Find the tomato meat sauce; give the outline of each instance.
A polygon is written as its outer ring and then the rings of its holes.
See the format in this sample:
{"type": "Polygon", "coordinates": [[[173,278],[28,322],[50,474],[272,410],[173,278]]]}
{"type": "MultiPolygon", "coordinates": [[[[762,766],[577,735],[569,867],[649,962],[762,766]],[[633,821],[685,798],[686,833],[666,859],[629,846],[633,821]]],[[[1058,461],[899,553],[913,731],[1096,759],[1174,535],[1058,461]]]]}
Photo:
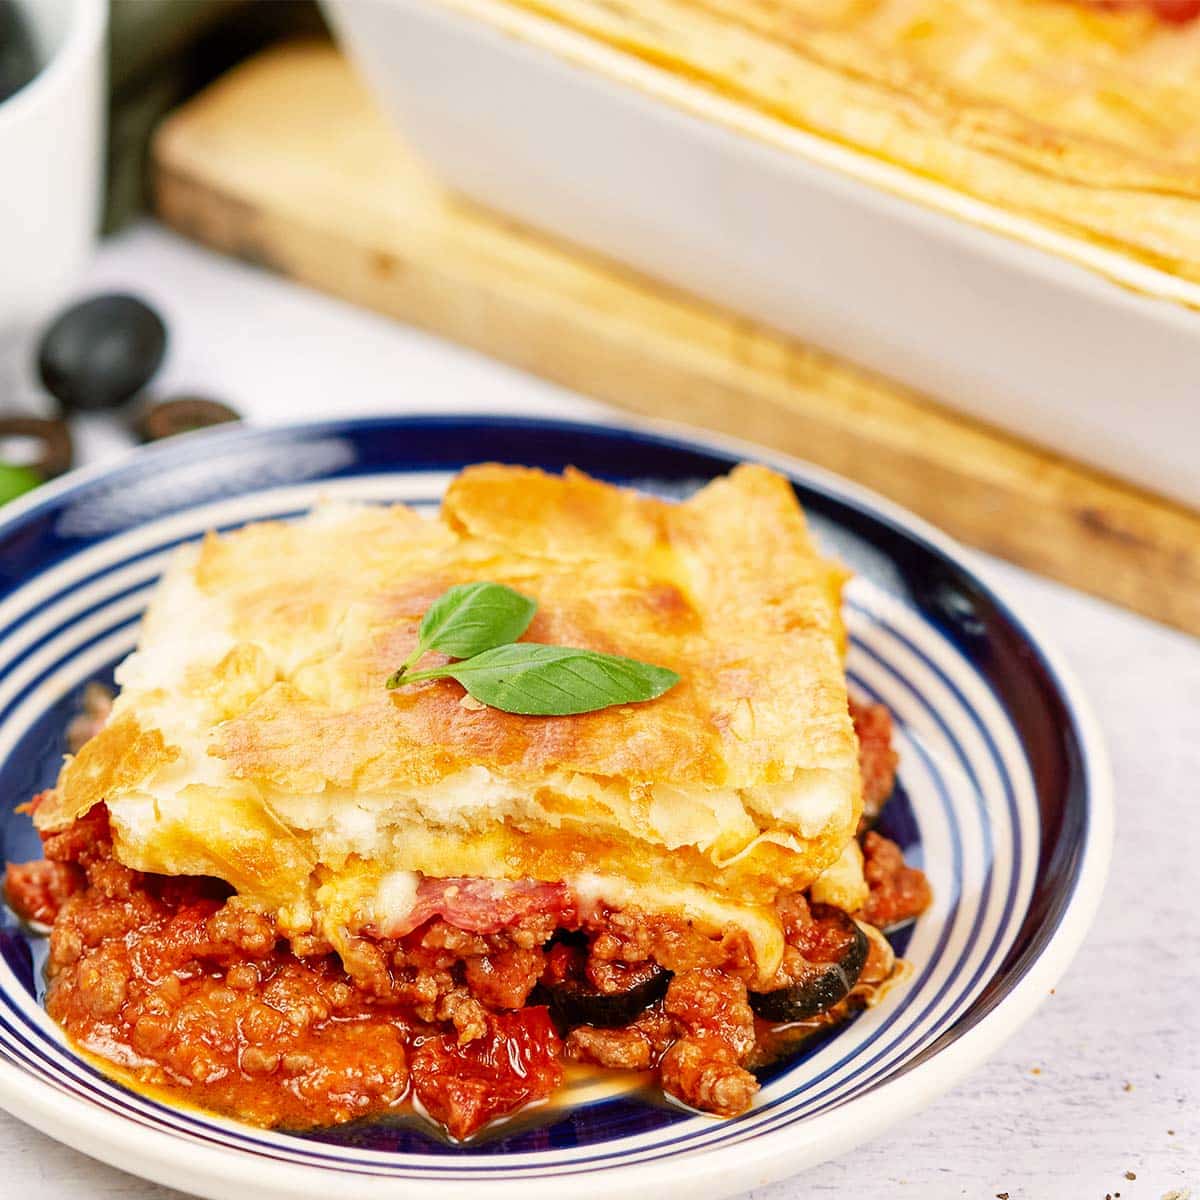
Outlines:
{"type": "Polygon", "coordinates": [[[282,940],[269,918],[241,906],[217,880],[146,875],[124,867],[112,857],[106,809],[99,806],[64,833],[46,839],[46,861],[8,867],[6,891],[14,910],[28,918],[52,923],[46,1008],[81,1047],[120,1066],[144,1085],[182,1092],[193,1103],[263,1125],[293,1127],[328,1126],[416,1101],[455,1138],[464,1138],[491,1120],[551,1093],[561,1080],[560,1044],[543,1007],[507,1013],[484,1012],[478,1035],[465,1045],[415,1016],[411,1005],[388,1004],[362,988],[327,949],[301,958],[282,940]]]}
{"type": "MultiPolygon", "coordinates": [[[[219,880],[144,875],[114,858],[106,807],[101,803],[66,830],[44,837],[44,860],[7,867],[7,901],[25,920],[51,927],[45,1007],[79,1047],[114,1065],[133,1082],[263,1126],[304,1129],[416,1109],[458,1142],[555,1093],[566,1061],[656,1074],[664,1091],[692,1107],[726,1117],[746,1110],[759,1086],[753,1071],[795,1044],[798,1035],[842,1020],[864,990],[887,979],[894,962],[877,948],[854,962],[858,986],[811,1018],[781,1026],[762,1020],[762,999],[747,992],[754,973],[741,930],[715,940],[661,914],[601,910],[581,915],[569,890],[558,884],[425,879],[410,917],[389,929],[351,929],[336,950],[316,934],[285,938],[270,917],[247,906],[219,880]]],[[[774,1005],[804,1001],[806,981],[846,958],[854,922],[796,895],[779,902],[787,948],[774,1005]]],[[[883,927],[914,916],[929,903],[928,884],[889,840],[869,831],[863,842],[870,899],[858,919],[883,927]]],[[[893,782],[895,765],[887,710],[856,704],[867,806],[876,814],[893,782]]]]}

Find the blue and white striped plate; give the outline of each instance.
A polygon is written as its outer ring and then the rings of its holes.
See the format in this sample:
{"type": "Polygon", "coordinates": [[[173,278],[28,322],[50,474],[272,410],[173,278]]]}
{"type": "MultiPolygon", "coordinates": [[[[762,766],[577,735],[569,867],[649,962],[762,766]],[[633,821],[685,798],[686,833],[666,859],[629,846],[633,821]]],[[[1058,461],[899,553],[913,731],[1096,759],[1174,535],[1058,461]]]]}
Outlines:
{"type": "Polygon", "coordinates": [[[340,421],[276,430],[233,429],[197,434],[136,454],[116,466],[77,473],[3,509],[0,518],[0,857],[21,861],[39,853],[28,819],[11,809],[53,780],[63,749],[63,731],[88,680],[105,680],[134,643],[139,616],[170,548],[210,529],[303,512],[319,493],[435,506],[450,475],[468,462],[498,460],[559,469],[571,463],[597,476],[670,496],[681,496],[742,458],[757,457],[788,473],[825,546],[857,572],[848,594],[853,686],[886,702],[897,719],[902,783],[885,825],[932,879],[935,906],[895,940],[913,971],[884,1001],[769,1076],[751,1112],[723,1122],[594,1086],[476,1146],[455,1150],[408,1124],[358,1123],[308,1136],[263,1131],[129,1092],[74,1056],[38,1003],[44,947],[0,914],[0,1106],[93,1156],[167,1184],[215,1197],[354,1197],[494,1194],[534,1200],[571,1194],[702,1198],[743,1190],[845,1150],[932,1099],[978,1062],[1030,1014],[1066,966],[1096,908],[1107,864],[1112,816],[1106,763],[1089,714],[1058,661],[966,564],[963,552],[915,518],[835,477],[743,447],[622,428],[490,416],[340,421]]]}

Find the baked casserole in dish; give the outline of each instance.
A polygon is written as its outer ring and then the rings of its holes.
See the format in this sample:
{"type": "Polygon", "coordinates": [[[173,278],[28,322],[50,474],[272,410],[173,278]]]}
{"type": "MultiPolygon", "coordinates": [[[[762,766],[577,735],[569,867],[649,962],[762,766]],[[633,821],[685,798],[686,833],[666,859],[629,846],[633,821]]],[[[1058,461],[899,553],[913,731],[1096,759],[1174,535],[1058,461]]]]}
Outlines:
{"type": "MultiPolygon", "coordinates": [[[[341,40],[407,141],[449,189],[534,229],[600,255],[683,294],[727,310],[731,357],[760,352],[741,316],[900,383],[936,401],[1191,505],[1200,505],[1200,479],[1183,449],[1199,436],[1194,398],[1195,364],[1200,353],[1200,27],[1192,3],[1089,3],[1077,0],[324,0],[341,40]]],[[[620,331],[620,312],[610,318],[636,354],[637,330],[620,331]]]]}
{"type": "Polygon", "coordinates": [[[1200,282],[1200,3],[1190,0],[712,0],[510,0],[764,112],[1014,212],[1028,215],[1200,282]]]}

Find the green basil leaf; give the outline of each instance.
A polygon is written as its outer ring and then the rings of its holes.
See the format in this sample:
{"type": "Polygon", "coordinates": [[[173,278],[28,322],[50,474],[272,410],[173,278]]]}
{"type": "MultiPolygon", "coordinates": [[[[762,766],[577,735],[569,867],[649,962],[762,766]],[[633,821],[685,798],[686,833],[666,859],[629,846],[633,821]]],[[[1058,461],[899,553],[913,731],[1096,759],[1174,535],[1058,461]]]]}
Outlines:
{"type": "Polygon", "coordinates": [[[420,640],[426,650],[436,650],[456,658],[466,658],[517,640],[529,626],[537,607],[536,601],[506,586],[489,582],[477,582],[450,587],[425,613],[419,631],[420,640]]]}
{"type": "Polygon", "coordinates": [[[6,503],[43,483],[42,477],[30,467],[22,465],[13,465],[0,463],[0,504],[6,503]]]}
{"type": "Polygon", "coordinates": [[[393,688],[401,683],[409,669],[426,652],[434,649],[454,658],[468,658],[483,651],[515,641],[528,628],[537,606],[536,601],[506,586],[489,582],[476,582],[451,587],[436,600],[425,613],[419,628],[417,645],[409,659],[387,680],[387,687],[393,688]]]}
{"type": "Polygon", "coordinates": [[[449,677],[457,680],[473,698],[502,711],[524,715],[561,716],[589,712],[615,705],[647,701],[660,696],[679,681],[679,675],[668,669],[623,657],[604,654],[590,650],[533,643],[518,643],[492,648],[463,661],[410,676],[406,683],[429,678],[449,677]]]}

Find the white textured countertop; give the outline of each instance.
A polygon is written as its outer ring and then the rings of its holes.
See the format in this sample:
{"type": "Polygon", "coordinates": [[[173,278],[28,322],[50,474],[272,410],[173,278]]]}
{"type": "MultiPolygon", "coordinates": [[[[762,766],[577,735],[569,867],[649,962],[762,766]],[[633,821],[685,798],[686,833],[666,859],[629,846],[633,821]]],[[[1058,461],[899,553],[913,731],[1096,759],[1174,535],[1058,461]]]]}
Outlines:
{"type": "MultiPolygon", "coordinates": [[[[1175,1200],[1200,1200],[1200,868],[1200,643],[1003,564],[985,563],[984,569],[1067,656],[1090,697],[1109,744],[1116,780],[1118,833],[1110,884],[1097,922],[1072,968],[1034,1018],[997,1056],[927,1110],[844,1158],[755,1193],[755,1200],[796,1197],[1044,1200],[1175,1200]]],[[[507,410],[581,416],[605,414],[604,407],[408,329],[207,254],[151,226],[106,245],[87,282],[97,288],[124,287],[151,298],[169,320],[172,344],[162,379],[168,390],[207,392],[263,423],[370,412],[429,410],[507,410]]],[[[171,1200],[175,1193],[90,1161],[0,1112],[0,1198],[171,1200]]],[[[95,421],[83,433],[84,454],[93,460],[123,444],[112,428],[95,421]]]]}

